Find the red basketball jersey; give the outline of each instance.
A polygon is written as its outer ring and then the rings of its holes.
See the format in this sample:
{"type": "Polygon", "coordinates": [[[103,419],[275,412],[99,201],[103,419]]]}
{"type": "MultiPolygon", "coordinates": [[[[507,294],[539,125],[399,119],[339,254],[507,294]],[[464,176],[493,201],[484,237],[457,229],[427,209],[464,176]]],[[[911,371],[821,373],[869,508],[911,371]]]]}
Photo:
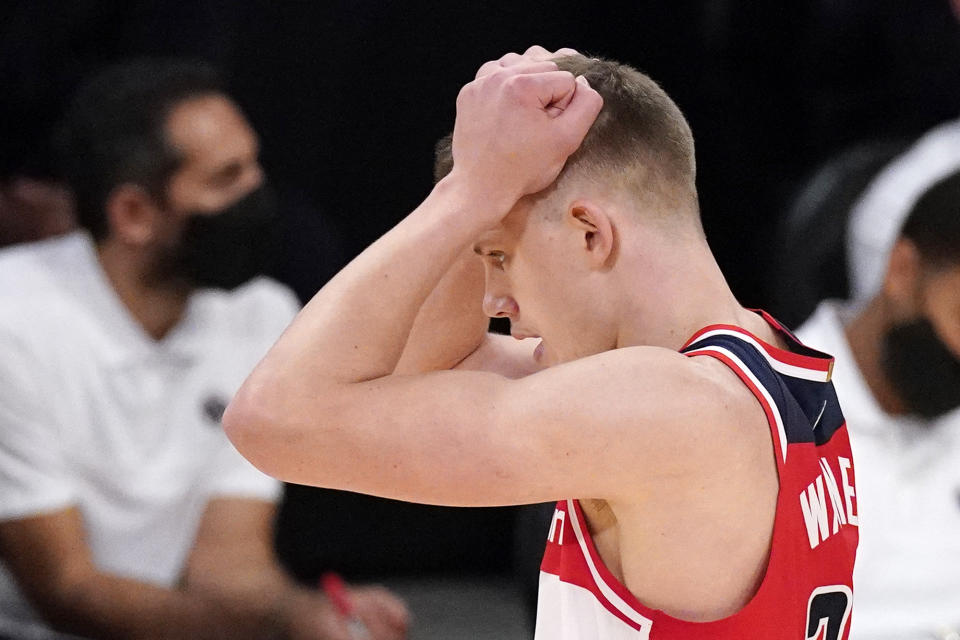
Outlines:
{"type": "Polygon", "coordinates": [[[852,456],[845,423],[831,382],[832,358],[804,346],[765,312],[762,316],[790,342],[789,352],[768,344],[738,326],[712,325],[697,332],[681,350],[688,357],[715,357],[733,370],[758,399],[766,414],[772,435],[780,483],[770,556],[764,579],[754,597],[736,614],[717,621],[698,623],[679,620],[643,605],[610,573],[597,553],[577,499],[558,502],[551,526],[541,570],[536,640],[846,640],[849,632],[852,603],[852,576],[858,537],[858,524],[852,456]]]}

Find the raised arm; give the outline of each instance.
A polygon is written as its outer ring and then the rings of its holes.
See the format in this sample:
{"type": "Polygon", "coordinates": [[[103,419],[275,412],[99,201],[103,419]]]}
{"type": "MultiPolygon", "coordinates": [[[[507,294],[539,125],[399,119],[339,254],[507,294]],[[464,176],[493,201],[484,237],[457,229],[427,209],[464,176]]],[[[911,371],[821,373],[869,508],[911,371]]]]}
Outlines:
{"type": "MultiPolygon", "coordinates": [[[[552,429],[549,425],[564,416],[587,420],[591,411],[568,404],[571,389],[594,389],[587,379],[599,380],[609,354],[511,382],[500,375],[472,372],[442,372],[419,375],[394,375],[415,321],[429,295],[470,244],[505,215],[522,195],[540,190],[552,182],[597,115],[602,101],[585,83],[543,61],[502,68],[471,83],[460,93],[454,139],[454,169],[413,213],[351,263],[315,296],[246,382],[225,415],[226,431],[241,452],[266,472],[294,482],[333,486],[427,502],[492,504],[547,499],[574,489],[557,480],[538,481],[534,469],[559,456],[568,456],[576,437],[574,422],[564,420],[569,428],[552,429]]],[[[583,457],[599,452],[593,447],[613,447],[618,436],[615,430],[584,447],[583,457]]]]}
{"type": "MultiPolygon", "coordinates": [[[[714,447],[704,447],[704,429],[749,422],[759,408],[748,392],[731,395],[731,373],[715,362],[694,362],[673,351],[651,348],[618,349],[515,379],[482,371],[416,371],[452,366],[456,357],[430,361],[430,353],[410,351],[411,336],[431,324],[429,296],[438,295],[459,277],[471,278],[469,265],[458,277],[458,261],[479,235],[502,218],[521,195],[542,189],[552,181],[597,114],[601,99],[581,81],[553,70],[549,62],[503,68],[472,83],[460,94],[454,140],[454,171],[440,182],[420,207],[351,263],[316,295],[250,376],[224,415],[224,428],[241,453],[267,473],[292,482],[339,488],[419,502],[459,505],[487,505],[538,502],[565,496],[634,497],[641,475],[665,477],[704,469],[703,451],[721,461],[724,439],[714,447]]],[[[466,351],[475,339],[467,330],[459,347],[466,351]]]]}

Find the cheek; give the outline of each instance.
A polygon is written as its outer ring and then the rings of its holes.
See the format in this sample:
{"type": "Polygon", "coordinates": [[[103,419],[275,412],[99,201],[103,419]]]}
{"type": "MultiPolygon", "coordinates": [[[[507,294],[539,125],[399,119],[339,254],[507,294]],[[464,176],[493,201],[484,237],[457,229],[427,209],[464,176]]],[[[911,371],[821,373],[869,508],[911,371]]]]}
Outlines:
{"type": "Polygon", "coordinates": [[[928,291],[927,298],[928,302],[926,312],[938,335],[950,349],[956,357],[960,358],[960,273],[938,279],[928,291]]]}

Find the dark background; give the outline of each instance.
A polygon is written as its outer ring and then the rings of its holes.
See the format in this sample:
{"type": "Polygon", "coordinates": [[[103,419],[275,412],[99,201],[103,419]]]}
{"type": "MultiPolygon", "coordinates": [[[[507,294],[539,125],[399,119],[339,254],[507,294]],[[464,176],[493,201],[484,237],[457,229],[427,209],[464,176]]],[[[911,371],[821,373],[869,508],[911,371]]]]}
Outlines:
{"type": "MultiPolygon", "coordinates": [[[[536,43],[551,49],[567,46],[627,62],[656,78],[687,114],[697,140],[700,194],[705,228],[718,259],[743,304],[778,311],[778,286],[771,275],[784,247],[777,230],[797,191],[818,166],[856,142],[911,137],[960,113],[960,31],[948,0],[810,0],[788,3],[724,0],[638,2],[456,2],[341,0],[292,2],[208,0],[185,2],[72,0],[57,1],[0,2],[0,150],[4,172],[47,172],[46,132],[79,79],[108,62],[132,55],[190,55],[218,63],[261,137],[264,162],[284,201],[287,251],[281,277],[305,300],[342,265],[419,203],[431,186],[432,144],[452,128],[456,93],[482,62],[536,43]]],[[[454,510],[403,504],[335,492],[293,487],[281,513],[277,538],[282,556],[303,579],[312,579],[324,568],[337,568],[353,577],[444,571],[507,571],[512,565],[514,509],[454,510]]]]}

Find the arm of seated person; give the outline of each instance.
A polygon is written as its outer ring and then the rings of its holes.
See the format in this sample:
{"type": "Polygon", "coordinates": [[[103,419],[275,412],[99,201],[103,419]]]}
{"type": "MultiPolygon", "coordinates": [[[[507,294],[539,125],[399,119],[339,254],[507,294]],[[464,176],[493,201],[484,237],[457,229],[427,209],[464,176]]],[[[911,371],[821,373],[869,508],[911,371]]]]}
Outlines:
{"type": "MultiPolygon", "coordinates": [[[[349,639],[349,633],[338,613],[318,591],[297,586],[282,570],[273,551],[273,525],[275,506],[263,500],[224,497],[211,500],[206,507],[186,568],[184,587],[188,593],[197,593],[205,599],[216,602],[233,615],[252,617],[257,624],[272,625],[283,632],[283,638],[349,639]]],[[[351,589],[357,615],[362,619],[375,640],[399,640],[405,636],[409,616],[402,602],[384,589],[376,587],[351,589]]]]}
{"type": "Polygon", "coordinates": [[[18,583],[21,590],[42,617],[57,630],[78,635],[100,638],[179,638],[256,637],[242,635],[243,628],[235,625],[218,605],[187,593],[108,574],[95,566],[86,542],[81,513],[72,507],[50,513],[0,522],[0,555],[18,583]]]}

